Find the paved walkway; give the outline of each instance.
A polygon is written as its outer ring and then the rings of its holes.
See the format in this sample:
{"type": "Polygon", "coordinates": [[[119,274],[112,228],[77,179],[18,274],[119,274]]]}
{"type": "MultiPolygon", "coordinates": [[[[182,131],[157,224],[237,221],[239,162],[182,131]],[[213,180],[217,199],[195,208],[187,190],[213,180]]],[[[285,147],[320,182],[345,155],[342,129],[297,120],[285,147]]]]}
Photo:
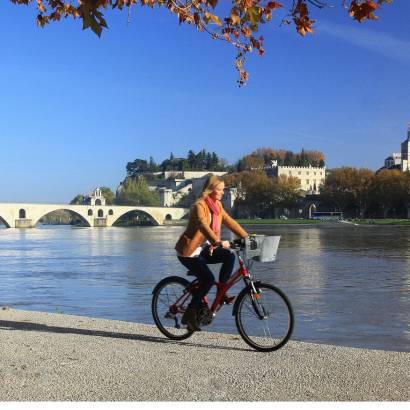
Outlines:
{"type": "Polygon", "coordinates": [[[131,401],[135,400],[156,401],[194,400],[209,401],[310,401],[353,400],[357,401],[410,400],[410,353],[390,352],[348,348],[297,342],[290,342],[279,351],[267,354],[253,351],[236,335],[201,332],[182,342],[173,342],[166,339],[153,326],[75,316],[12,310],[0,310],[0,401],[45,401],[54,400],[131,401]]]}

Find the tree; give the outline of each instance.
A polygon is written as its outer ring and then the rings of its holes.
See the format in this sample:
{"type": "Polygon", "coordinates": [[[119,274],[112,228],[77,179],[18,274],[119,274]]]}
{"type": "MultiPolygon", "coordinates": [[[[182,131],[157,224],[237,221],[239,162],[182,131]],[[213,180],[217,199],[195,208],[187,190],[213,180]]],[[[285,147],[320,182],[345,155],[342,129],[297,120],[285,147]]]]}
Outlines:
{"type": "Polygon", "coordinates": [[[211,170],[212,168],[212,155],[209,151],[206,155],[205,160],[205,169],[207,170],[211,170]]]}
{"type": "Polygon", "coordinates": [[[71,205],[82,205],[84,203],[85,199],[84,195],[78,194],[80,195],[76,195],[70,202],[71,205]]]}
{"type": "Polygon", "coordinates": [[[324,154],[320,151],[305,151],[303,148],[300,153],[296,153],[296,154],[291,151],[282,149],[277,150],[272,148],[258,148],[250,154],[253,157],[257,157],[263,159],[265,166],[269,167],[272,160],[276,160],[278,165],[291,166],[308,166],[310,165],[318,167],[319,166],[323,167],[325,158],[324,154]]]}
{"type": "Polygon", "coordinates": [[[159,206],[159,202],[160,204],[158,193],[153,191],[150,191],[147,182],[143,176],[140,176],[136,178],[131,178],[127,177],[122,185],[124,186],[118,195],[115,202],[119,205],[134,205],[155,206],[159,206]]]}
{"type": "Polygon", "coordinates": [[[369,194],[371,199],[381,211],[383,219],[388,216],[389,211],[394,211],[404,206],[408,212],[410,199],[410,176],[409,172],[402,173],[400,170],[381,170],[375,177],[373,182],[369,188],[369,194]]]}
{"type": "Polygon", "coordinates": [[[239,213],[249,216],[277,217],[281,208],[292,208],[300,197],[299,186],[299,182],[297,178],[288,177],[280,177],[278,178],[268,177],[265,172],[257,171],[244,171],[226,175],[223,178],[225,182],[226,186],[237,187],[239,191],[238,193],[239,200],[235,201],[239,213]]]}
{"type": "Polygon", "coordinates": [[[106,201],[106,205],[113,205],[115,202],[115,195],[109,187],[101,187],[101,193],[103,197],[104,197],[106,201]]]}
{"type": "Polygon", "coordinates": [[[354,208],[358,210],[362,219],[370,203],[369,190],[374,178],[374,174],[371,170],[363,168],[345,167],[339,168],[330,170],[324,186],[321,191],[321,194],[323,199],[336,204],[340,211],[344,212],[349,208],[354,208]]]}
{"type": "Polygon", "coordinates": [[[214,171],[218,171],[222,170],[221,163],[220,165],[220,160],[217,154],[218,153],[212,152],[211,160],[210,163],[210,167],[209,169],[214,171]]]}
{"type": "Polygon", "coordinates": [[[158,165],[155,162],[152,156],[150,156],[149,165],[148,167],[149,171],[154,172],[158,171],[159,169],[158,165]]]}
{"type": "Polygon", "coordinates": [[[194,151],[190,150],[189,151],[187,157],[187,162],[188,160],[189,167],[191,170],[194,169],[196,157],[194,151]]]}
{"type": "MultiPolygon", "coordinates": [[[[103,11],[109,8],[117,8],[121,10],[127,6],[130,12],[132,6],[165,7],[178,18],[179,22],[193,25],[200,31],[208,33],[212,38],[228,42],[236,48],[237,54],[235,65],[239,73],[238,85],[242,85],[248,80],[248,74],[244,68],[246,54],[254,49],[262,56],[264,52],[263,44],[264,38],[258,33],[262,25],[271,21],[273,16],[277,15],[284,24],[294,25],[298,34],[303,36],[314,31],[313,26],[316,20],[311,19],[311,7],[322,9],[329,6],[325,0],[280,0],[283,2],[268,0],[231,0],[231,6],[226,14],[226,2],[221,0],[77,0],[77,5],[67,0],[9,0],[16,4],[25,4],[36,3],[39,13],[37,17],[37,24],[42,27],[51,22],[58,21],[63,17],[80,18],[83,23],[83,29],[89,28],[99,36],[108,25],[104,18],[103,11]]],[[[369,19],[377,19],[375,13],[384,3],[392,3],[392,0],[341,0],[342,4],[352,18],[359,22],[369,19]]]]}
{"type": "Polygon", "coordinates": [[[127,176],[134,177],[140,174],[141,173],[148,171],[149,167],[149,166],[146,160],[140,159],[136,159],[132,162],[128,162],[126,166],[127,176]]]}
{"type": "Polygon", "coordinates": [[[258,170],[262,170],[265,168],[265,164],[264,160],[260,156],[254,155],[250,154],[252,155],[247,155],[245,156],[239,161],[238,166],[238,171],[247,171],[258,170]]]}
{"type": "Polygon", "coordinates": [[[205,165],[206,157],[206,153],[205,149],[202,149],[202,150],[197,153],[199,154],[196,154],[195,169],[200,170],[202,170],[201,171],[206,169],[206,163],[205,165]]]}

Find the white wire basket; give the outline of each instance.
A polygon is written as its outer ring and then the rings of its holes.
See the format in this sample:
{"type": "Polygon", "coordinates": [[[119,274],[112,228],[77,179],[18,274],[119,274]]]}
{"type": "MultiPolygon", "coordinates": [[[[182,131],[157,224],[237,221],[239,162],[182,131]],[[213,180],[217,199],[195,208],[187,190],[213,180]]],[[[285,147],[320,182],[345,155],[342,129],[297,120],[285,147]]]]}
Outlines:
{"type": "Polygon", "coordinates": [[[246,260],[252,260],[262,262],[271,262],[275,261],[280,240],[281,236],[253,235],[245,238],[245,243],[244,256],[246,260]]]}

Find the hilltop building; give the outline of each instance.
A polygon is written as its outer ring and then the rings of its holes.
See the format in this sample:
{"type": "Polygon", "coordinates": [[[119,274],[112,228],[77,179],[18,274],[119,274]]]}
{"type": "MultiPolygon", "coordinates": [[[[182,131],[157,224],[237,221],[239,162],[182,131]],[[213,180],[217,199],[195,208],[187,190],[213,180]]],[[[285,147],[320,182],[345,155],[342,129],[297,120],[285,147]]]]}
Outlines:
{"type": "MultiPolygon", "coordinates": [[[[158,191],[160,199],[160,206],[172,207],[175,206],[189,206],[200,193],[206,179],[211,174],[221,176],[225,175],[228,172],[206,171],[166,171],[164,172],[148,172],[141,174],[146,178],[149,189],[153,191],[158,191]]],[[[117,195],[123,189],[121,183],[117,190],[117,195]]]]}
{"type": "Polygon", "coordinates": [[[401,164],[402,162],[401,153],[392,153],[390,156],[385,159],[385,163],[383,168],[390,169],[400,169],[401,171],[401,164]]]}
{"type": "Polygon", "coordinates": [[[401,153],[394,153],[385,159],[384,166],[380,168],[377,172],[380,172],[381,170],[390,169],[388,170],[397,169],[403,172],[410,170],[410,124],[407,133],[407,139],[401,143],[401,153]]]}
{"type": "Polygon", "coordinates": [[[324,185],[326,176],[326,167],[314,167],[310,165],[308,167],[292,166],[284,166],[278,165],[277,160],[272,160],[270,165],[268,169],[266,170],[268,175],[274,176],[279,177],[277,176],[296,177],[300,182],[300,189],[310,194],[319,194],[320,186],[324,185]]]}

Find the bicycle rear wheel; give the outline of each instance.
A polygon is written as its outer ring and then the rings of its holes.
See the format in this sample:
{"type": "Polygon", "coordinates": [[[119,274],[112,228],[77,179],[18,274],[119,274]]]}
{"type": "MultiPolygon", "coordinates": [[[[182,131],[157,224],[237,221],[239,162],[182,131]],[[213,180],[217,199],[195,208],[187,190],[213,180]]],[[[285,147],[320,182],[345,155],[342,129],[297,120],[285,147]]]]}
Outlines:
{"type": "Polygon", "coordinates": [[[190,293],[184,294],[184,291],[190,283],[188,280],[177,276],[171,276],[160,281],[153,291],[151,308],[154,321],[160,331],[167,337],[173,340],[182,340],[191,336],[193,332],[188,330],[185,326],[181,324],[181,318],[192,297],[190,293]]]}
{"type": "Polygon", "coordinates": [[[292,334],[294,323],[294,317],[292,307],[286,295],[279,289],[269,284],[259,283],[255,283],[256,293],[247,287],[238,295],[237,306],[235,314],[236,325],[241,336],[248,345],[259,351],[267,352],[277,350],[286,344],[292,334]]]}

